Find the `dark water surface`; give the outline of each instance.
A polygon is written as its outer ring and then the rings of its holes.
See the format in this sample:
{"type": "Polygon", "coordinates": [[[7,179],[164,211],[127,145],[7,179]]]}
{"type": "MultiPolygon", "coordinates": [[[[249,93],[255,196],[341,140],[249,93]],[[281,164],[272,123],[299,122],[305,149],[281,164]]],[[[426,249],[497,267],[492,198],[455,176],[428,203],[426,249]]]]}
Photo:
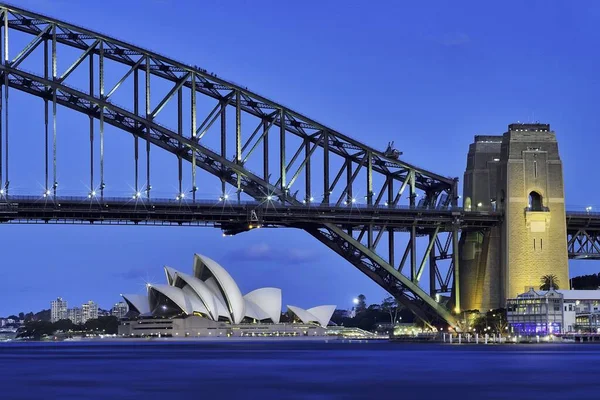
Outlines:
{"type": "Polygon", "coordinates": [[[126,342],[83,342],[0,344],[0,399],[211,399],[305,399],[540,399],[600,399],[600,345],[571,344],[515,345],[494,346],[489,345],[398,344],[385,342],[367,343],[335,341],[325,342],[304,341],[236,342],[126,342]]]}

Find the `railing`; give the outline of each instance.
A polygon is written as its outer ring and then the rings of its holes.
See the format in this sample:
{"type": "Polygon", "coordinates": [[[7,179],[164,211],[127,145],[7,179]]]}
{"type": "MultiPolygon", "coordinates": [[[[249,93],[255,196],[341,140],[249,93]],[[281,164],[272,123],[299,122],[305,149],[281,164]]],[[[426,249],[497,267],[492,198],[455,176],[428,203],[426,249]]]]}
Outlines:
{"type": "Polygon", "coordinates": [[[178,200],[177,199],[155,198],[150,199],[142,197],[109,197],[59,196],[55,197],[51,195],[45,196],[11,196],[0,196],[0,207],[14,205],[18,205],[22,203],[55,205],[59,207],[63,204],[87,204],[101,206],[115,204],[121,205],[126,204],[137,205],[141,207],[162,206],[174,206],[178,205],[188,208],[212,206],[227,207],[248,206],[279,209],[300,209],[311,208],[327,210],[346,210],[350,209],[367,210],[393,210],[416,211],[429,213],[444,212],[457,212],[474,215],[502,215],[498,211],[466,211],[457,206],[428,206],[392,205],[386,204],[372,205],[357,203],[351,203],[344,205],[327,204],[316,202],[309,202],[299,205],[284,205],[274,200],[254,201],[240,201],[229,199],[214,200],[198,199],[194,200],[186,198],[178,200]]]}

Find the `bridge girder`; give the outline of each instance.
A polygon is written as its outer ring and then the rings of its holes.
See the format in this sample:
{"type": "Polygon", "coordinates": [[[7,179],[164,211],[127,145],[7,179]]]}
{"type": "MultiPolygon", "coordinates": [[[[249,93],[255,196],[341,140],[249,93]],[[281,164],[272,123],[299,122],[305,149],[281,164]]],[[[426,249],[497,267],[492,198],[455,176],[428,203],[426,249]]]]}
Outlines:
{"type": "MultiPolygon", "coordinates": [[[[275,200],[286,206],[298,207],[313,202],[317,192],[322,190],[321,204],[352,207],[359,192],[363,194],[368,207],[393,207],[401,206],[446,209],[457,204],[457,180],[439,175],[386,155],[301,114],[199,68],[183,64],[155,53],[77,26],[15,7],[0,4],[2,56],[0,83],[3,112],[0,118],[0,143],[8,143],[8,90],[15,89],[43,99],[46,113],[46,145],[45,191],[57,200],[56,109],[59,105],[90,116],[90,150],[99,141],[103,150],[104,124],[109,124],[133,135],[135,157],[135,192],[144,191],[149,200],[152,186],[150,179],[150,150],[152,144],[175,155],[179,166],[179,192],[182,193],[182,161],[191,164],[192,201],[196,202],[196,168],[200,168],[221,180],[223,195],[227,184],[234,188],[239,203],[246,196],[261,202],[275,200]],[[79,57],[62,71],[57,70],[61,46],[80,51],[79,57]],[[112,64],[128,68],[112,88],[106,87],[105,70],[112,64]],[[139,138],[146,143],[146,185],[140,184],[137,155],[140,150],[139,138]],[[29,35],[31,40],[25,46],[17,47],[11,42],[14,32],[29,35]],[[216,130],[220,138],[220,151],[213,150],[204,142],[216,130]],[[210,110],[203,114],[197,104],[198,96],[214,102],[210,110]],[[176,103],[176,115],[166,123],[161,120],[168,105],[176,103]],[[86,88],[73,86],[71,79],[74,75],[87,76],[86,88]],[[169,89],[165,95],[153,96],[156,80],[169,89]],[[133,92],[123,93],[124,82],[133,80],[133,92]],[[22,66],[28,63],[38,63],[36,71],[25,70],[22,66]],[[233,130],[227,125],[229,111],[234,115],[233,130]],[[235,142],[234,156],[230,156],[226,145],[235,142]],[[249,165],[260,166],[258,174],[250,171],[249,165]],[[43,52],[42,62],[34,58],[35,52],[43,52]],[[100,122],[98,136],[95,131],[94,119],[100,122]],[[191,105],[184,110],[184,95],[191,105]],[[133,104],[133,111],[124,107],[122,103],[133,104]],[[184,114],[190,126],[184,129],[184,114]],[[278,163],[273,163],[273,155],[278,156],[278,163]],[[114,101],[117,96],[127,100],[114,101]]],[[[453,226],[450,239],[442,240],[439,226],[422,226],[416,220],[409,229],[409,238],[399,267],[394,259],[395,233],[408,230],[393,225],[370,222],[359,226],[350,221],[339,223],[324,222],[314,219],[290,226],[300,227],[341,255],[429,323],[439,318],[456,327],[453,314],[434,299],[435,293],[456,291],[458,223],[453,226]],[[417,236],[428,237],[426,256],[418,263],[416,245],[417,236]],[[430,269],[430,294],[420,288],[419,281],[426,266],[430,269]],[[387,234],[387,260],[376,253],[377,246],[387,234]],[[445,259],[453,260],[443,274],[437,263],[445,259]],[[410,265],[409,277],[403,273],[403,265],[410,265]]],[[[0,181],[7,196],[10,192],[8,162],[0,163],[0,181]]],[[[104,152],[100,151],[99,198],[104,201],[104,152]]],[[[90,188],[95,188],[94,159],[91,151],[90,188]]],[[[8,148],[0,149],[0,159],[8,157],[8,148]]]]}
{"type": "Polygon", "coordinates": [[[568,255],[570,259],[587,260],[596,260],[600,259],[600,213],[594,212],[567,212],[566,218],[567,222],[567,241],[568,255]]]}
{"type": "Polygon", "coordinates": [[[588,231],[584,229],[578,229],[580,230],[569,232],[567,234],[567,240],[568,254],[570,259],[600,260],[600,231],[588,231]]]}

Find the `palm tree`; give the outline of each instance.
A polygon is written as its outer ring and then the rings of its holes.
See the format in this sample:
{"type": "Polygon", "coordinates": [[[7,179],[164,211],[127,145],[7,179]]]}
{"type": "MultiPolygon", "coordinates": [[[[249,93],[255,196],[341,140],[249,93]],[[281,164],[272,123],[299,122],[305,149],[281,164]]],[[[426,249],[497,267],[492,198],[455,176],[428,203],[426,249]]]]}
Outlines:
{"type": "Polygon", "coordinates": [[[554,274],[549,274],[541,277],[541,281],[540,290],[550,290],[551,288],[556,290],[559,289],[559,281],[556,275],[554,274]]]}

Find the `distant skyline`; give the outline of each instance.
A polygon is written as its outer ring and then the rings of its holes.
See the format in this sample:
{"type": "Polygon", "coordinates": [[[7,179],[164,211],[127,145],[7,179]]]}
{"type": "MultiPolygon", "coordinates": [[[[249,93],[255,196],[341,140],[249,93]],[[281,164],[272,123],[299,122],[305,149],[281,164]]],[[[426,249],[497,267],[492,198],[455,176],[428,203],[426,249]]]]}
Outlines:
{"type": "MultiPolygon", "coordinates": [[[[529,121],[547,122],[556,131],[564,170],[567,209],[600,208],[600,186],[596,185],[595,171],[600,145],[600,74],[600,53],[594,51],[600,39],[596,24],[600,17],[600,4],[594,1],[565,2],[511,1],[492,3],[478,1],[409,3],[386,0],[367,5],[364,1],[298,2],[232,0],[228,2],[181,0],[175,8],[163,0],[76,2],[69,0],[18,0],[15,4],[128,42],[214,72],[382,151],[391,139],[404,154],[402,159],[425,169],[462,180],[468,147],[476,134],[502,134],[510,123],[529,121]]],[[[41,310],[59,295],[75,305],[92,299],[105,308],[120,300],[119,293],[144,292],[144,282],[164,283],[164,275],[157,272],[163,264],[186,271],[195,253],[205,254],[223,264],[245,292],[264,286],[281,287],[285,303],[307,308],[305,291],[311,291],[311,303],[350,308],[354,297],[365,293],[368,303],[380,302],[387,294],[351,265],[305,233],[291,229],[259,230],[223,239],[220,230],[209,228],[9,225],[0,225],[0,240],[2,296],[0,315],[41,310]]],[[[36,193],[44,176],[37,160],[28,153],[29,146],[39,146],[43,108],[40,101],[11,90],[11,130],[14,140],[11,186],[26,193],[36,193]]],[[[87,160],[86,148],[78,148],[87,133],[87,118],[65,113],[60,119],[61,157],[69,152],[71,170],[87,160]]],[[[123,170],[130,171],[130,150],[119,151],[119,139],[108,144],[107,174],[113,174],[109,184],[116,185],[123,170]]],[[[170,195],[176,184],[171,158],[167,172],[156,171],[157,187],[170,195]]],[[[571,276],[600,272],[600,262],[579,261],[571,263],[571,276]]],[[[85,183],[74,182],[66,188],[85,195],[85,183]]]]}

